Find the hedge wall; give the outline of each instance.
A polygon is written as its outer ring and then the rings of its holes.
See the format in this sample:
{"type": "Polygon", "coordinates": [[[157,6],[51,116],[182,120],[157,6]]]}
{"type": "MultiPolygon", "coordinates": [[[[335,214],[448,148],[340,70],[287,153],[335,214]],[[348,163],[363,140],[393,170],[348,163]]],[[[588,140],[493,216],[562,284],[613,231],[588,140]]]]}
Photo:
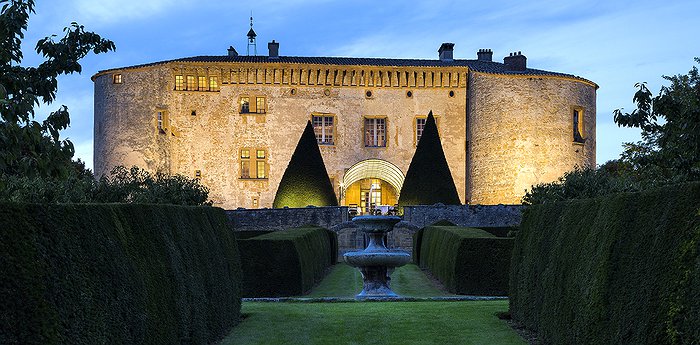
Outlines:
{"type": "Polygon", "coordinates": [[[246,239],[247,239],[267,234],[268,234],[272,231],[256,230],[251,230],[247,231],[234,231],[234,235],[237,240],[246,239]]]}
{"type": "Polygon", "coordinates": [[[506,295],[508,290],[508,276],[511,253],[513,245],[513,239],[507,238],[499,238],[481,229],[469,228],[454,226],[433,226],[426,227],[418,232],[414,238],[414,253],[421,268],[428,268],[434,276],[441,281],[450,292],[458,294],[481,295],[506,295]]]}
{"type": "Polygon", "coordinates": [[[59,205],[0,204],[0,265],[3,273],[0,282],[0,344],[209,344],[222,338],[240,319],[240,267],[236,243],[227,226],[224,211],[215,208],[125,204],[59,205]]]}
{"type": "Polygon", "coordinates": [[[559,344],[700,344],[700,182],[637,193],[529,207],[525,212],[512,257],[510,305],[513,318],[527,328],[538,332],[544,343],[559,344]]]}
{"type": "Polygon", "coordinates": [[[301,295],[310,290],[325,274],[327,268],[337,262],[338,248],[337,237],[335,233],[323,228],[312,226],[306,226],[282,231],[277,231],[247,239],[239,239],[238,242],[241,253],[241,260],[243,272],[242,295],[246,297],[276,297],[301,295]]]}

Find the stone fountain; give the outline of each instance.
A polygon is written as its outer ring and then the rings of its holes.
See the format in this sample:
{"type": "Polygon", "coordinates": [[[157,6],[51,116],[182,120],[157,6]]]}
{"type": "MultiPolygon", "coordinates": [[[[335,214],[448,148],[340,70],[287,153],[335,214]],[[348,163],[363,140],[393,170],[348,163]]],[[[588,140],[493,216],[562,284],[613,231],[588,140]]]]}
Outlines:
{"type": "Polygon", "coordinates": [[[384,235],[393,230],[393,226],[402,219],[397,216],[378,216],[368,215],[355,217],[352,220],[361,230],[369,236],[369,243],[366,249],[362,251],[349,252],[344,254],[344,259],[346,263],[359,269],[362,274],[363,280],[363,291],[355,297],[360,299],[383,298],[399,297],[389,288],[390,276],[394,269],[404,265],[410,261],[410,254],[401,250],[391,250],[386,247],[383,240],[384,235]]]}

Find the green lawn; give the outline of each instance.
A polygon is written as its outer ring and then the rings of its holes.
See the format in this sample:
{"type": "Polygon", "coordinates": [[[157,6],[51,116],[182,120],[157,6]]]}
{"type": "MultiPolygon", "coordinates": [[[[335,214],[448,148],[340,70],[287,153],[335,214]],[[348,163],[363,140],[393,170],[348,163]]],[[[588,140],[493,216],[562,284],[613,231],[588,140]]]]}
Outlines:
{"type": "MultiPolygon", "coordinates": [[[[362,289],[362,280],[360,272],[357,269],[345,264],[338,264],[333,267],[331,271],[320,284],[313,288],[311,292],[301,297],[353,297],[359,293],[362,289]]],[[[447,292],[441,290],[432,283],[428,278],[416,265],[411,264],[396,269],[392,275],[391,286],[392,290],[401,296],[411,297],[453,296],[447,292]]]]}
{"type": "Polygon", "coordinates": [[[498,319],[494,313],[508,310],[508,301],[455,301],[451,302],[361,302],[339,303],[276,303],[244,302],[242,311],[245,318],[220,345],[259,344],[434,344],[486,344],[490,345],[527,344],[503,321],[498,319]]]}

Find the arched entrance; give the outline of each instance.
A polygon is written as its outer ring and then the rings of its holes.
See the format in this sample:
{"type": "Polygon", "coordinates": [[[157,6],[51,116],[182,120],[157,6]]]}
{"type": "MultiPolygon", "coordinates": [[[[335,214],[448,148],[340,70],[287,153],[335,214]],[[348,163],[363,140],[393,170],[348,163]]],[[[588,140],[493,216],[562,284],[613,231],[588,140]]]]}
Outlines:
{"type": "Polygon", "coordinates": [[[376,208],[382,205],[394,206],[397,203],[400,191],[404,181],[404,175],[398,167],[387,161],[379,159],[369,159],[358,162],[347,170],[343,178],[341,186],[341,198],[343,205],[355,207],[358,207],[359,213],[366,213],[373,203],[376,208]]]}

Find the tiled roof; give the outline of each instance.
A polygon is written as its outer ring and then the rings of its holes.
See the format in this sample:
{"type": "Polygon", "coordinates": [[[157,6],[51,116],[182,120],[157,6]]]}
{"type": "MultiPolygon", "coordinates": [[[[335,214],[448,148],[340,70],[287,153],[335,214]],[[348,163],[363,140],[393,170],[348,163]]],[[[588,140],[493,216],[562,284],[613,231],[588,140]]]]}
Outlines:
{"type": "Polygon", "coordinates": [[[100,71],[99,73],[119,69],[127,69],[151,66],[173,62],[201,62],[224,63],[228,62],[235,63],[275,63],[298,64],[341,65],[408,67],[467,67],[474,71],[488,73],[518,75],[536,75],[569,77],[593,83],[588,80],[574,75],[529,68],[523,71],[509,71],[503,63],[489,61],[458,59],[448,61],[421,59],[368,58],[340,57],[312,57],[282,56],[272,59],[266,56],[198,56],[175,59],[100,71]]]}

